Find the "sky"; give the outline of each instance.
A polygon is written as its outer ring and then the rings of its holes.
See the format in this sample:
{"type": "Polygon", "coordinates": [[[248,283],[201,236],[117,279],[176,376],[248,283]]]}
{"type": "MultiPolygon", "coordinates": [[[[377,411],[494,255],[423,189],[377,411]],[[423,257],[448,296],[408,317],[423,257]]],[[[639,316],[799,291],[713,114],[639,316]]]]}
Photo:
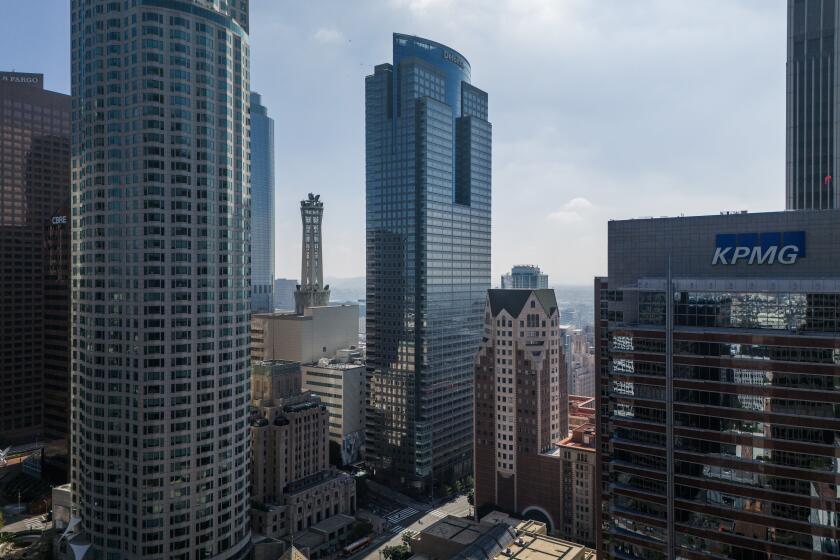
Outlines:
{"type": "MultiPolygon", "coordinates": [[[[391,61],[391,33],[416,34],[451,46],[470,60],[473,84],[489,94],[489,118],[493,127],[492,283],[514,264],[538,264],[554,284],[590,284],[593,276],[606,274],[607,220],[649,216],[715,214],[725,210],[767,211],[784,209],[785,45],[785,1],[774,0],[251,0],[251,81],[275,121],[277,277],[299,278],[300,224],[298,204],[309,192],[320,193],[325,205],[324,228],[325,275],[333,278],[365,275],[364,77],[378,64],[391,61]]],[[[0,0],[0,69],[43,73],[47,89],[69,92],[69,0],[0,0]]]]}

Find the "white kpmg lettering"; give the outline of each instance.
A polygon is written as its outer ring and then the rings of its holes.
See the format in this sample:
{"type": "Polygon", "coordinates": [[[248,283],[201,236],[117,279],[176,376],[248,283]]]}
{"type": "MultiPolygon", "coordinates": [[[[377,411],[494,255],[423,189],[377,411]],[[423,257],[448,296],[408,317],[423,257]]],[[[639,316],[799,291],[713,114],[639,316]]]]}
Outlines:
{"type": "Polygon", "coordinates": [[[749,264],[765,264],[763,263],[773,264],[776,258],[778,247],[774,246],[768,247],[766,251],[762,255],[761,247],[757,246],[753,248],[750,258],[749,264]]]}
{"type": "Polygon", "coordinates": [[[799,253],[799,247],[794,245],[787,245],[782,247],[779,251],[778,258],[778,262],[781,264],[787,265],[795,263],[798,257],[799,253]]]}
{"type": "Polygon", "coordinates": [[[735,249],[731,260],[729,264],[736,264],[739,259],[744,258],[750,255],[750,247],[739,246],[735,248],[735,249]]]}
{"type": "Polygon", "coordinates": [[[773,264],[777,262],[784,265],[794,264],[799,256],[800,248],[795,245],[786,245],[782,247],[774,246],[767,247],[764,251],[760,246],[752,247],[739,246],[737,247],[717,247],[713,257],[712,265],[720,264],[729,265],[735,264],[740,260],[749,257],[747,264],[773,264]]]}
{"type": "Polygon", "coordinates": [[[722,247],[717,247],[714,255],[712,263],[713,265],[720,264],[728,264],[726,260],[726,255],[731,249],[731,247],[721,248],[722,247]]]}

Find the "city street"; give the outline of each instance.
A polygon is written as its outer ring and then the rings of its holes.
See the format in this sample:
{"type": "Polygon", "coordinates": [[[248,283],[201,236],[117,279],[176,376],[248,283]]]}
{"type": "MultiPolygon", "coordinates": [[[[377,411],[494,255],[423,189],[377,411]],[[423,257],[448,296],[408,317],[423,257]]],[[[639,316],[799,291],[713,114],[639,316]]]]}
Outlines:
{"type": "Polygon", "coordinates": [[[410,505],[405,505],[386,516],[389,527],[384,534],[377,537],[368,548],[349,558],[356,560],[379,560],[383,557],[379,554],[383,548],[400,544],[402,535],[407,530],[418,532],[447,515],[463,517],[472,514],[472,509],[468,502],[467,497],[462,495],[440,505],[436,508],[415,502],[410,505]]]}

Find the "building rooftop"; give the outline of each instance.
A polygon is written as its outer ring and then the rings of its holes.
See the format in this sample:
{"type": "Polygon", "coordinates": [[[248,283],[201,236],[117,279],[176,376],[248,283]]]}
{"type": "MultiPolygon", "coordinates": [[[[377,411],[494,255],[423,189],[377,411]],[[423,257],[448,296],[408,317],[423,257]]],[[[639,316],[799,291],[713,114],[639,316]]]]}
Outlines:
{"type": "Polygon", "coordinates": [[[518,537],[501,553],[496,555],[493,560],[517,559],[530,560],[595,560],[596,556],[594,551],[573,543],[544,535],[534,533],[521,529],[522,523],[517,529],[518,537]]]}
{"type": "Polygon", "coordinates": [[[506,310],[511,316],[517,317],[521,312],[531,294],[534,293],[540,304],[548,315],[553,314],[558,308],[555,294],[553,289],[490,289],[488,292],[488,298],[491,309],[491,313],[495,318],[502,310],[506,310]]]}
{"type": "Polygon", "coordinates": [[[490,512],[480,523],[467,519],[450,516],[441,519],[422,531],[412,539],[412,560],[421,560],[439,557],[444,550],[440,545],[433,542],[426,543],[422,537],[432,537],[439,544],[441,539],[452,545],[447,560],[503,560],[511,558],[541,560],[595,560],[595,552],[581,545],[547,536],[545,524],[531,520],[516,520],[501,512],[490,512]]]}

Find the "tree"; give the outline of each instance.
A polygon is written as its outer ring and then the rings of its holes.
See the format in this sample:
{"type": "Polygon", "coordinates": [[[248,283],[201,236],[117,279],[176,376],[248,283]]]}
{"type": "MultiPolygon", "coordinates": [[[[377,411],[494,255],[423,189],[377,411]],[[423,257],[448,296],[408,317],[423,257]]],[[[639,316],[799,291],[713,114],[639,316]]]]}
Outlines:
{"type": "Polygon", "coordinates": [[[417,533],[416,532],[409,530],[405,530],[407,531],[404,531],[401,538],[402,542],[405,546],[410,546],[411,542],[411,540],[415,537],[417,533]]]}
{"type": "Polygon", "coordinates": [[[408,560],[412,554],[408,546],[401,544],[402,545],[386,547],[382,550],[383,557],[387,560],[408,560]]]}
{"type": "Polygon", "coordinates": [[[458,479],[455,483],[455,490],[456,494],[460,495],[461,494],[465,491],[465,486],[463,481],[458,479]]]}

